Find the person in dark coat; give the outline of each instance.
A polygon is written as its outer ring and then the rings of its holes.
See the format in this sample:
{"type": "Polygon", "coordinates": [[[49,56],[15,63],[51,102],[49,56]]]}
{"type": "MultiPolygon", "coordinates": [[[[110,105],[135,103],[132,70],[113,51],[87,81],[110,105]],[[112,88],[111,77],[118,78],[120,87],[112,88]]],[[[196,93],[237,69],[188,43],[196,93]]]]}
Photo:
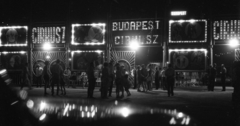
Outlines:
{"type": "Polygon", "coordinates": [[[225,86],[226,88],[226,75],[227,71],[223,63],[221,66],[220,76],[221,76],[222,92],[223,91],[227,90],[226,89],[225,86]]]}
{"type": "Polygon", "coordinates": [[[110,61],[109,66],[109,92],[108,96],[111,97],[112,91],[113,86],[115,78],[114,71],[114,61],[112,61],[114,60],[110,61]]]}
{"type": "Polygon", "coordinates": [[[159,88],[159,79],[160,81],[159,76],[159,67],[156,67],[155,76],[155,87],[157,91],[159,88]]]}
{"type": "Polygon", "coordinates": [[[167,85],[168,97],[169,97],[174,95],[173,88],[174,90],[175,76],[175,71],[173,67],[172,68],[172,64],[168,64],[168,68],[166,69],[165,73],[167,80],[167,85]]]}
{"type": "Polygon", "coordinates": [[[91,98],[95,98],[93,96],[94,90],[96,83],[96,79],[97,79],[94,74],[95,67],[94,62],[91,62],[89,65],[89,67],[87,71],[88,83],[89,81],[88,90],[88,96],[86,97],[91,98]]]}
{"type": "Polygon", "coordinates": [[[54,95],[54,84],[56,84],[57,88],[57,96],[59,93],[59,87],[63,73],[63,69],[60,64],[60,60],[58,59],[57,58],[56,65],[55,63],[51,69],[52,75],[52,85],[51,83],[52,87],[52,95],[54,95]]]}
{"type": "Polygon", "coordinates": [[[213,65],[215,66],[210,65],[209,76],[209,89],[208,90],[210,91],[214,91],[215,80],[217,71],[216,68],[216,64],[213,65]]]}
{"type": "Polygon", "coordinates": [[[102,80],[101,87],[101,98],[105,98],[104,99],[108,98],[107,95],[108,91],[109,79],[109,71],[108,64],[106,61],[104,64],[104,67],[102,71],[102,75],[101,80],[102,80]]]}
{"type": "Polygon", "coordinates": [[[116,77],[115,81],[116,87],[116,98],[120,98],[120,92],[123,92],[123,87],[121,86],[122,80],[122,76],[120,68],[120,64],[118,63],[115,64],[116,70],[116,77]]]}
{"type": "Polygon", "coordinates": [[[23,68],[23,69],[22,73],[23,71],[22,75],[23,79],[22,77],[23,81],[21,84],[21,89],[23,89],[24,84],[27,84],[29,88],[29,89],[33,89],[32,88],[29,78],[30,75],[28,67],[28,63],[27,62],[23,68]]]}
{"type": "Polygon", "coordinates": [[[49,88],[50,83],[49,85],[50,79],[49,81],[50,77],[49,79],[48,69],[49,65],[49,61],[45,61],[45,66],[43,70],[43,77],[45,82],[44,89],[44,95],[47,95],[48,94],[46,90],[47,88],[48,86],[49,88]]]}

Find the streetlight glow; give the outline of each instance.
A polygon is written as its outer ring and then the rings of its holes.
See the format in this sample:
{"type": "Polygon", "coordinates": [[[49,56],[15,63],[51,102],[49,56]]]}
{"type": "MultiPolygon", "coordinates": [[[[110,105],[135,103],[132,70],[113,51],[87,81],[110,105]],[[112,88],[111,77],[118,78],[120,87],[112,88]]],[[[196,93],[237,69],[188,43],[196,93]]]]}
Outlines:
{"type": "Polygon", "coordinates": [[[229,41],[229,45],[232,47],[237,47],[239,45],[239,41],[236,39],[232,39],[229,41]]]}
{"type": "Polygon", "coordinates": [[[136,50],[139,48],[139,44],[137,40],[132,40],[131,42],[130,40],[129,46],[131,49],[136,50]]]}
{"type": "Polygon", "coordinates": [[[45,42],[43,46],[43,49],[46,50],[51,50],[52,47],[50,43],[49,42],[45,42]]]}

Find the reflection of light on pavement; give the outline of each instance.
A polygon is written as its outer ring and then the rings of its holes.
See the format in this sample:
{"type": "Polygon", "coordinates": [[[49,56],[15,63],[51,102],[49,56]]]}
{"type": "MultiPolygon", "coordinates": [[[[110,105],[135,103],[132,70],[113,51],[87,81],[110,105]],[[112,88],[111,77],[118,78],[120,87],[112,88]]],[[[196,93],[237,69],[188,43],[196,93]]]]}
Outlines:
{"type": "Polygon", "coordinates": [[[69,107],[69,105],[68,103],[64,110],[63,115],[64,116],[65,116],[69,107]]]}
{"type": "Polygon", "coordinates": [[[45,119],[46,118],[46,114],[45,113],[41,115],[39,119],[41,121],[45,119]]]}
{"type": "Polygon", "coordinates": [[[121,113],[123,117],[125,117],[129,116],[130,112],[129,108],[124,107],[120,110],[120,114],[121,113]]]}
{"type": "Polygon", "coordinates": [[[172,125],[175,125],[176,123],[176,121],[174,117],[172,117],[169,123],[172,125]]]}
{"type": "Polygon", "coordinates": [[[13,105],[19,102],[17,101],[14,102],[10,104],[13,105]]]}
{"type": "Polygon", "coordinates": [[[19,93],[20,98],[23,99],[23,100],[27,98],[27,91],[23,90],[22,89],[19,93]]]}
{"type": "Polygon", "coordinates": [[[40,111],[41,111],[46,107],[46,103],[41,101],[40,106],[40,111]]]}
{"type": "Polygon", "coordinates": [[[94,106],[92,104],[91,109],[92,112],[94,110],[94,106]]]}
{"type": "Polygon", "coordinates": [[[27,107],[31,109],[33,108],[34,104],[34,103],[30,98],[27,102],[27,107]]]}

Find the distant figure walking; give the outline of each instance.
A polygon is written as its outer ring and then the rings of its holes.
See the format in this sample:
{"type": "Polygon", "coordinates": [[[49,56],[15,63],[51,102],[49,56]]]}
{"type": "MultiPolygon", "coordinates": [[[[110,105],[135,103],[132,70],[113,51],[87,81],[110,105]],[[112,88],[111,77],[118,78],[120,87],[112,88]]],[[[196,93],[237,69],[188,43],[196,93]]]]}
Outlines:
{"type": "Polygon", "coordinates": [[[120,68],[120,64],[118,63],[115,64],[116,70],[116,77],[115,81],[116,87],[116,98],[120,98],[120,91],[121,93],[123,89],[122,89],[121,85],[122,77],[120,68]]]}
{"type": "Polygon", "coordinates": [[[113,86],[115,78],[114,71],[114,61],[112,61],[114,60],[110,61],[109,66],[109,92],[108,96],[111,97],[112,91],[113,86]]]}
{"type": "Polygon", "coordinates": [[[107,96],[108,91],[109,79],[109,72],[108,63],[106,62],[105,61],[104,66],[102,70],[102,74],[101,81],[102,79],[101,88],[101,98],[105,99],[109,98],[107,96]]]}
{"type": "Polygon", "coordinates": [[[87,73],[88,77],[87,75],[89,84],[88,87],[88,96],[86,97],[90,98],[94,98],[93,95],[96,83],[96,79],[97,79],[94,73],[96,72],[94,72],[95,68],[94,62],[91,62],[89,65],[89,67],[87,73]]]}
{"type": "Polygon", "coordinates": [[[226,89],[225,86],[226,88],[226,83],[225,85],[226,81],[226,75],[227,71],[223,63],[221,66],[220,76],[221,76],[222,92],[223,91],[227,90],[226,89]]]}
{"type": "Polygon", "coordinates": [[[159,77],[160,79],[159,72],[159,67],[156,67],[155,74],[155,87],[157,91],[159,88],[159,84],[160,86],[159,81],[159,77]]]}
{"type": "Polygon", "coordinates": [[[172,64],[168,64],[168,68],[166,69],[165,73],[167,80],[167,85],[168,97],[175,95],[174,94],[173,90],[174,86],[175,78],[174,79],[175,75],[175,71],[172,67],[172,64]]]}
{"type": "Polygon", "coordinates": [[[42,78],[43,68],[38,64],[36,68],[36,75],[37,81],[36,79],[37,83],[36,81],[37,87],[41,87],[42,83],[42,78]]]}
{"type": "Polygon", "coordinates": [[[52,75],[52,85],[51,83],[52,87],[52,95],[54,95],[54,84],[56,84],[57,88],[57,96],[59,93],[59,86],[61,82],[61,78],[63,74],[63,69],[60,64],[60,60],[58,59],[57,58],[56,64],[53,65],[51,69],[52,75]]]}
{"type": "Polygon", "coordinates": [[[64,75],[63,73],[64,76],[64,80],[66,85],[67,83],[68,87],[70,85],[70,81],[71,73],[69,66],[66,70],[65,68],[64,75]]]}
{"type": "Polygon", "coordinates": [[[148,72],[144,64],[142,64],[141,75],[142,82],[143,88],[143,92],[147,91],[147,78],[148,72]]]}
{"type": "Polygon", "coordinates": [[[49,78],[50,80],[48,70],[49,65],[49,61],[45,61],[45,66],[43,70],[43,73],[44,83],[45,81],[44,86],[44,95],[47,95],[48,94],[46,90],[48,89],[46,88],[50,86],[50,82],[49,78]]]}
{"type": "Polygon", "coordinates": [[[32,88],[29,78],[30,74],[29,73],[28,64],[27,62],[23,68],[22,75],[23,79],[22,77],[23,81],[21,84],[21,89],[23,89],[24,84],[27,84],[29,88],[29,89],[33,89],[32,88]]]}
{"type": "Polygon", "coordinates": [[[141,90],[140,91],[141,85],[143,88],[142,84],[143,80],[142,82],[141,73],[141,66],[139,64],[137,67],[137,75],[136,73],[137,77],[137,83],[138,81],[137,86],[138,90],[136,91],[140,92],[141,90]]]}
{"type": "Polygon", "coordinates": [[[214,91],[215,80],[217,71],[216,68],[216,64],[213,65],[215,66],[210,65],[209,72],[209,82],[208,91],[214,91]]]}

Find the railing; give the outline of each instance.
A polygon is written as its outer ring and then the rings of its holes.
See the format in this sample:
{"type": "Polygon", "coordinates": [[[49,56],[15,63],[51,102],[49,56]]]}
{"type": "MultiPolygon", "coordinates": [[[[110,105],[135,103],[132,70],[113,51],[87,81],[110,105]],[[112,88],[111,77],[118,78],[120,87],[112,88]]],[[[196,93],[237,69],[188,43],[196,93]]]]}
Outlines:
{"type": "Polygon", "coordinates": [[[20,70],[8,70],[8,73],[10,77],[12,80],[12,84],[14,84],[16,86],[20,86],[20,85],[22,81],[22,71],[20,70]]]}

